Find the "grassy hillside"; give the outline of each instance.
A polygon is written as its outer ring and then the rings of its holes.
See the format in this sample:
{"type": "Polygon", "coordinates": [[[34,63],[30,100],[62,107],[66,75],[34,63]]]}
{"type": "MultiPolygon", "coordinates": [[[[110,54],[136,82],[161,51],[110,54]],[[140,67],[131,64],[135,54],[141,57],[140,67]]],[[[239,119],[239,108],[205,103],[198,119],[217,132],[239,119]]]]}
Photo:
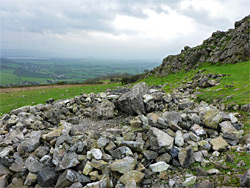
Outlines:
{"type": "Polygon", "coordinates": [[[204,74],[208,73],[219,74],[226,74],[230,76],[221,77],[221,84],[217,86],[207,89],[198,89],[202,93],[198,95],[198,100],[202,100],[206,101],[210,103],[215,100],[222,99],[221,102],[224,102],[226,104],[238,104],[240,105],[250,103],[250,60],[245,62],[235,64],[220,65],[214,65],[206,63],[202,66],[195,70],[185,73],[184,71],[174,74],[169,75],[165,77],[156,77],[153,75],[141,81],[145,81],[149,85],[161,85],[167,83],[164,89],[166,92],[170,92],[174,89],[187,82],[191,80],[194,75],[200,70],[205,70],[204,74]],[[231,99],[225,100],[227,97],[231,99]]]}
{"type": "MultiPolygon", "coordinates": [[[[227,104],[238,104],[240,105],[250,103],[250,61],[234,64],[229,64],[221,66],[213,65],[207,63],[195,70],[185,73],[184,71],[176,74],[172,74],[165,77],[157,77],[157,78],[153,75],[146,79],[140,81],[145,81],[149,85],[161,85],[167,83],[164,89],[166,92],[170,92],[181,85],[191,80],[194,75],[197,74],[198,70],[207,70],[203,73],[224,74],[231,75],[226,77],[221,78],[221,84],[217,86],[207,89],[198,89],[202,93],[198,95],[198,100],[204,100],[208,102],[211,102],[216,99],[220,98],[224,99],[229,96],[232,97],[228,100],[223,102],[227,104]]],[[[73,97],[82,93],[88,93],[93,92],[97,93],[105,90],[111,87],[117,86],[117,82],[112,84],[102,85],[77,86],[66,88],[57,88],[37,90],[3,93],[2,91],[0,94],[0,114],[7,113],[11,110],[25,105],[31,105],[40,103],[44,103],[48,98],[60,99],[73,97]]]]}

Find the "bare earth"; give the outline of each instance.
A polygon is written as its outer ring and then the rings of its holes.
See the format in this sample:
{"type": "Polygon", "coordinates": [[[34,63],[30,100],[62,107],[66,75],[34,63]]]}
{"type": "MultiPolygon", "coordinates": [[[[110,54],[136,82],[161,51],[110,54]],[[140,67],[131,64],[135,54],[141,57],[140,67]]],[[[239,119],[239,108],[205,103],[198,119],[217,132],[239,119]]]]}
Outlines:
{"type": "Polygon", "coordinates": [[[66,85],[53,85],[39,86],[35,86],[23,87],[7,88],[0,88],[0,93],[7,93],[11,92],[26,91],[40,89],[44,89],[59,88],[65,88],[77,86],[85,86],[88,84],[70,84],[66,85]]]}

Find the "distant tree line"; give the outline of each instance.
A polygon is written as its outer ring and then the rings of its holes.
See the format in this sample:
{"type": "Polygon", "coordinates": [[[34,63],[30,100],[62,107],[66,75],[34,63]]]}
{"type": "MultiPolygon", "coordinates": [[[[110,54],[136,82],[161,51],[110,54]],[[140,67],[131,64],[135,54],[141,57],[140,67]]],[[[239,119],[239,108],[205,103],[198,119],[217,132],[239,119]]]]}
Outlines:
{"type": "Polygon", "coordinates": [[[88,79],[82,83],[87,84],[103,84],[103,81],[101,80],[110,80],[110,82],[118,82],[122,81],[123,78],[127,78],[131,77],[131,74],[127,73],[124,73],[120,74],[113,74],[101,76],[95,77],[97,78],[88,79]]]}
{"type": "Polygon", "coordinates": [[[128,84],[133,83],[141,79],[141,75],[133,75],[135,76],[125,77],[127,78],[122,78],[122,82],[121,80],[122,84],[128,84]]]}

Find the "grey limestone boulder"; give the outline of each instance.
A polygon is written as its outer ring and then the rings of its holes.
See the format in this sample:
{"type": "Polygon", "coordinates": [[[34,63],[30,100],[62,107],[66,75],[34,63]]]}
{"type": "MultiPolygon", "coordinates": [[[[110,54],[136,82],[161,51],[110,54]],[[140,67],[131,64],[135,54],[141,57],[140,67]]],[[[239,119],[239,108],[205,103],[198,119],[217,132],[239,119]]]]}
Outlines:
{"type": "Polygon", "coordinates": [[[179,112],[172,111],[168,111],[163,113],[163,117],[169,124],[169,122],[173,122],[173,123],[177,124],[182,121],[181,116],[179,112]]]}
{"type": "Polygon", "coordinates": [[[97,104],[94,108],[92,117],[100,119],[110,119],[114,117],[114,111],[115,105],[109,101],[107,100],[102,100],[102,102],[97,104]]]}
{"type": "Polygon", "coordinates": [[[85,183],[89,183],[90,181],[90,179],[86,176],[78,174],[77,172],[73,170],[68,169],[64,171],[65,172],[61,174],[58,179],[55,187],[58,188],[64,187],[68,187],[72,185],[74,183],[78,182],[85,183]]]}
{"type": "Polygon", "coordinates": [[[124,184],[126,185],[130,183],[131,181],[135,181],[136,183],[140,183],[143,179],[145,175],[144,174],[144,173],[134,170],[130,171],[126,173],[122,176],[121,177],[119,180],[124,184]]]}
{"type": "Polygon", "coordinates": [[[19,153],[23,154],[25,153],[29,153],[33,151],[38,148],[40,144],[41,132],[39,131],[34,131],[25,136],[26,139],[24,141],[19,144],[17,149],[19,153]]]}
{"type": "Polygon", "coordinates": [[[243,105],[241,106],[241,110],[244,111],[249,112],[250,110],[250,102],[249,104],[243,105]]]}
{"type": "Polygon", "coordinates": [[[223,117],[222,116],[217,109],[215,109],[209,108],[206,112],[203,117],[203,119],[202,119],[206,126],[213,129],[217,129],[217,128],[219,124],[222,120],[223,117]]]}
{"type": "Polygon", "coordinates": [[[7,187],[8,183],[8,175],[4,175],[0,177],[0,187],[7,187]]]}
{"type": "Polygon", "coordinates": [[[130,157],[126,157],[123,159],[117,160],[110,165],[111,169],[111,171],[116,171],[123,174],[134,169],[136,164],[136,160],[134,158],[130,157]]]}
{"type": "Polygon", "coordinates": [[[133,154],[131,150],[129,150],[131,149],[125,146],[121,146],[123,147],[120,147],[114,150],[109,151],[113,158],[116,159],[121,159],[125,157],[130,155],[132,156],[133,154]]]}
{"type": "Polygon", "coordinates": [[[166,162],[161,161],[150,165],[149,168],[154,172],[160,172],[165,171],[169,168],[170,164],[169,166],[166,162]]]}
{"type": "Polygon", "coordinates": [[[145,150],[141,153],[143,153],[144,157],[148,160],[156,159],[158,157],[158,153],[154,151],[150,150],[145,150]]]}
{"type": "Polygon", "coordinates": [[[39,171],[37,175],[37,179],[38,185],[39,185],[43,187],[46,187],[53,186],[56,182],[59,174],[60,173],[55,171],[55,168],[45,167],[47,168],[44,168],[40,171],[39,171]]]}
{"type": "Polygon", "coordinates": [[[30,172],[35,173],[39,172],[42,168],[43,166],[40,162],[31,156],[25,161],[25,166],[27,167],[30,172]]]}
{"type": "Polygon", "coordinates": [[[165,149],[169,150],[173,148],[174,141],[174,138],[170,136],[165,132],[157,128],[153,127],[152,126],[148,132],[148,135],[150,139],[150,144],[152,149],[154,150],[158,150],[162,148],[167,148],[165,149]]]}
{"type": "Polygon", "coordinates": [[[121,95],[116,104],[117,106],[121,111],[126,113],[130,115],[134,115],[145,114],[145,107],[143,99],[143,96],[148,93],[149,89],[147,84],[144,82],[137,84],[132,87],[131,91],[125,93],[121,95]]]}
{"type": "Polygon", "coordinates": [[[77,155],[75,153],[69,152],[71,153],[65,153],[63,156],[62,160],[58,161],[56,168],[57,171],[70,168],[75,166],[80,163],[78,160],[77,155]]]}
{"type": "Polygon", "coordinates": [[[11,175],[12,174],[9,169],[8,169],[4,166],[1,164],[0,165],[0,176],[7,175],[11,175]]]}
{"type": "Polygon", "coordinates": [[[178,156],[179,161],[181,165],[181,166],[186,168],[187,167],[195,161],[194,156],[194,152],[192,148],[192,147],[189,146],[179,151],[178,156]]]}
{"type": "Polygon", "coordinates": [[[210,143],[211,143],[213,150],[218,151],[223,151],[227,149],[228,145],[228,144],[221,136],[213,139],[212,139],[210,143]]]}
{"type": "Polygon", "coordinates": [[[122,141],[120,145],[122,146],[126,146],[128,147],[133,151],[141,152],[143,150],[144,142],[139,140],[135,141],[122,141]]]}

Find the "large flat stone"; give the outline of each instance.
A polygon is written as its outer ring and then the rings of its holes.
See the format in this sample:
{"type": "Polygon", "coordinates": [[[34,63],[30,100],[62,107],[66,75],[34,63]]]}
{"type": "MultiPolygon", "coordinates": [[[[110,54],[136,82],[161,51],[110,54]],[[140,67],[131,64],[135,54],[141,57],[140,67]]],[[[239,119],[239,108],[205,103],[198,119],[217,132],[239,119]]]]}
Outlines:
{"type": "Polygon", "coordinates": [[[168,135],[168,134],[161,130],[157,128],[153,127],[152,126],[148,132],[148,135],[150,139],[150,144],[152,149],[159,149],[163,147],[164,147],[168,150],[172,149],[173,148],[174,138],[168,135]]]}
{"type": "Polygon", "coordinates": [[[134,170],[133,170],[131,171],[130,171],[122,175],[119,180],[124,184],[127,185],[130,181],[134,180],[136,183],[140,183],[143,179],[145,175],[144,174],[144,173],[134,170]]]}
{"type": "Polygon", "coordinates": [[[228,144],[221,136],[213,139],[212,139],[210,143],[211,143],[213,150],[220,151],[222,151],[226,150],[226,149],[228,145],[228,144]]]}
{"type": "Polygon", "coordinates": [[[123,159],[117,160],[110,165],[112,171],[116,171],[121,173],[123,174],[134,169],[136,164],[136,160],[134,158],[130,157],[126,157],[123,159]]]}
{"type": "Polygon", "coordinates": [[[164,171],[168,169],[170,165],[169,165],[165,162],[161,161],[150,165],[149,168],[154,172],[160,172],[164,171]]]}

